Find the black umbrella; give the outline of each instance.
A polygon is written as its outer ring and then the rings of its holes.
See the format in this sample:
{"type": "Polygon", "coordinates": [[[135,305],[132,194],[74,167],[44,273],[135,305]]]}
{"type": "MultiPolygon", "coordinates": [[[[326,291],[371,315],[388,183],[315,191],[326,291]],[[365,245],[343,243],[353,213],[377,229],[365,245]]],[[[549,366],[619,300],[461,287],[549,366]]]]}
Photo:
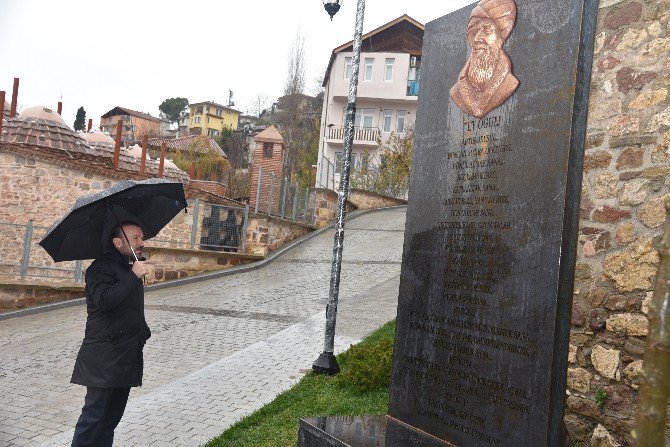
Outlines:
{"type": "Polygon", "coordinates": [[[72,260],[94,259],[100,256],[107,248],[112,229],[121,222],[132,222],[140,226],[146,239],[152,238],[182,210],[187,206],[182,183],[161,179],[152,178],[144,181],[123,180],[111,187],[95,194],[78,198],[70,212],[51,227],[45,236],[39,243],[56,262],[72,260]]]}

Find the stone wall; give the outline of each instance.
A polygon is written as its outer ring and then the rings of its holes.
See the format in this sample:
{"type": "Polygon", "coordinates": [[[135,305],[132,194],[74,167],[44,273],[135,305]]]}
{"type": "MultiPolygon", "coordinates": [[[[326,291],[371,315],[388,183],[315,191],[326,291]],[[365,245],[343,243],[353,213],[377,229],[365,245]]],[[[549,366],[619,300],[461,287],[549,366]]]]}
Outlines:
{"type": "Polygon", "coordinates": [[[664,216],[661,197],[669,191],[670,157],[670,99],[668,95],[670,80],[670,44],[669,31],[670,0],[601,0],[594,59],[582,196],[580,230],[569,360],[566,422],[573,440],[596,446],[628,445],[635,416],[640,371],[647,333],[647,310],[658,260],[656,249],[664,216]]]}
{"type": "Polygon", "coordinates": [[[15,310],[31,306],[40,305],[76,298],[84,297],[84,286],[73,282],[65,283],[61,283],[58,287],[54,287],[54,283],[41,281],[5,281],[0,282],[0,312],[15,310]]]}
{"type": "Polygon", "coordinates": [[[149,243],[144,253],[150,265],[150,272],[147,276],[147,284],[178,279],[206,272],[219,270],[263,259],[263,256],[221,252],[216,252],[201,250],[178,249],[154,247],[149,243]]]}
{"type": "Polygon", "coordinates": [[[275,250],[283,245],[308,233],[317,229],[314,226],[307,224],[280,218],[263,214],[251,214],[249,220],[249,224],[247,228],[247,234],[246,247],[247,253],[265,256],[270,251],[275,250]]]}
{"type": "MultiPolygon", "coordinates": [[[[319,228],[326,227],[332,223],[336,215],[338,204],[338,194],[330,189],[322,188],[317,188],[312,191],[311,194],[316,194],[315,200],[310,199],[309,204],[316,203],[316,210],[308,209],[308,215],[314,215],[314,225],[319,228]]],[[[351,201],[347,201],[347,213],[358,208],[351,201]]]]}
{"type": "Polygon", "coordinates": [[[373,192],[360,189],[352,188],[349,195],[349,201],[359,209],[373,209],[393,206],[406,205],[408,201],[386,196],[373,192]]]}

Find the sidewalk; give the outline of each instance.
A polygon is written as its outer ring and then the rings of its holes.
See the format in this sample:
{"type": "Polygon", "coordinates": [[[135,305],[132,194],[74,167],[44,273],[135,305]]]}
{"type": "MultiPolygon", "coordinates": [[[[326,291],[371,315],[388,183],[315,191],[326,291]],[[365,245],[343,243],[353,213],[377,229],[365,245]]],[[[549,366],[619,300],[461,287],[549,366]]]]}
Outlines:
{"type": "MultiPolygon", "coordinates": [[[[328,295],[332,252],[333,232],[329,231],[307,241],[262,269],[148,293],[146,316],[154,335],[145,348],[145,386],[132,390],[126,413],[117,430],[116,446],[199,446],[219,434],[236,421],[254,411],[297,382],[323,349],[324,308],[328,295]]],[[[0,366],[0,445],[26,445],[69,446],[73,428],[83,402],[84,388],[69,384],[69,376],[83,332],[86,311],[82,305],[0,322],[0,347],[3,351],[3,362],[0,366]]],[[[366,214],[347,222],[337,329],[336,350],[341,351],[387,321],[395,317],[404,225],[404,208],[366,214]]]]}

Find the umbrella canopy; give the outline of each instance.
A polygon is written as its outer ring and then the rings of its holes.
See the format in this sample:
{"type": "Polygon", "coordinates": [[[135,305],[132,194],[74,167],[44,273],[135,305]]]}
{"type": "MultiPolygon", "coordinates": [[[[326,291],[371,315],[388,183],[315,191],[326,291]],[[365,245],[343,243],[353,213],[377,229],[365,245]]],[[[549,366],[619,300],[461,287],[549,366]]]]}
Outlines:
{"type": "Polygon", "coordinates": [[[39,244],[43,247],[56,262],[72,260],[94,259],[100,256],[107,249],[112,229],[121,222],[132,222],[140,226],[146,239],[152,238],[182,210],[187,206],[182,183],[161,179],[152,178],[147,180],[139,181],[124,180],[107,189],[95,194],[78,198],[70,212],[52,226],[39,244]]]}

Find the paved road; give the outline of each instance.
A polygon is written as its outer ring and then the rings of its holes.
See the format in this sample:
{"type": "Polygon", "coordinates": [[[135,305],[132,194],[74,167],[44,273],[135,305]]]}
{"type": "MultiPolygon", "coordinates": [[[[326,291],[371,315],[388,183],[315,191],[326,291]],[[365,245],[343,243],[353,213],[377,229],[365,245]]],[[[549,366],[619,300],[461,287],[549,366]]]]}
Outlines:
{"type": "MultiPolygon", "coordinates": [[[[153,334],[145,348],[144,386],[132,390],[124,418],[118,428],[115,446],[199,446],[219,434],[236,421],[264,405],[299,380],[322,350],[325,308],[328,292],[332,253],[333,231],[328,231],[308,241],[258,270],[148,293],[146,299],[146,316],[153,334]]],[[[0,321],[0,446],[70,446],[73,428],[83,403],[85,388],[68,383],[85,324],[85,306],[76,306],[0,321]]],[[[347,222],[335,351],[341,351],[384,323],[395,317],[405,215],[404,208],[366,214],[347,222]]]]}

